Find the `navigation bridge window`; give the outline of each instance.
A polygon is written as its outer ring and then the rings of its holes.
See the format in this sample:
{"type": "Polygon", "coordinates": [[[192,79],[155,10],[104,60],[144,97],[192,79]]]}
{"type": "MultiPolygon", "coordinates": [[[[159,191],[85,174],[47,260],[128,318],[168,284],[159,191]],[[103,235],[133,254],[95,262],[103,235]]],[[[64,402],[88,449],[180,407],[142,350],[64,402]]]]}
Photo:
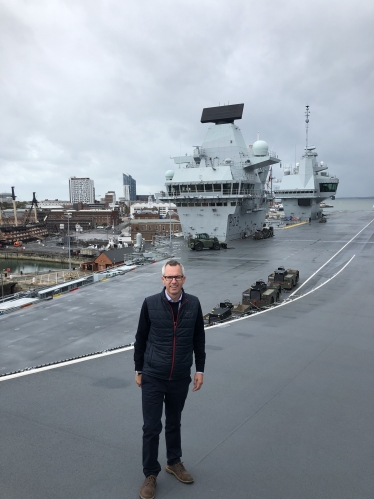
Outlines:
{"type": "Polygon", "coordinates": [[[300,195],[307,194],[314,194],[318,191],[314,190],[302,190],[298,189],[300,190],[288,191],[280,191],[282,190],[276,191],[277,195],[286,194],[296,194],[300,195]]]}
{"type": "Polygon", "coordinates": [[[221,192],[222,188],[222,186],[220,183],[216,183],[214,184],[205,184],[205,192],[221,192]]]}
{"type": "Polygon", "coordinates": [[[254,185],[253,184],[245,183],[241,183],[240,194],[244,195],[247,194],[251,194],[249,193],[253,192],[254,185]]]}
{"type": "MultiPolygon", "coordinates": [[[[182,184],[178,185],[176,184],[167,186],[168,194],[176,196],[183,195],[188,195],[190,194],[207,192],[208,193],[217,192],[222,193],[222,183],[199,183],[197,184],[185,184],[187,185],[182,184]]],[[[230,194],[231,188],[231,184],[224,184],[224,188],[227,192],[225,193],[230,194]]]]}
{"type": "Polygon", "coordinates": [[[337,183],[321,183],[319,184],[320,188],[320,192],[336,192],[337,188],[337,183]]]}
{"type": "Polygon", "coordinates": [[[239,194],[239,183],[233,183],[232,186],[232,192],[233,196],[235,194],[239,194]]]}
{"type": "Polygon", "coordinates": [[[254,191],[254,184],[244,182],[240,183],[236,182],[230,183],[206,183],[203,182],[195,184],[179,184],[168,185],[167,188],[168,194],[172,196],[178,196],[183,195],[185,196],[206,193],[219,193],[225,195],[251,195],[254,191]]]}

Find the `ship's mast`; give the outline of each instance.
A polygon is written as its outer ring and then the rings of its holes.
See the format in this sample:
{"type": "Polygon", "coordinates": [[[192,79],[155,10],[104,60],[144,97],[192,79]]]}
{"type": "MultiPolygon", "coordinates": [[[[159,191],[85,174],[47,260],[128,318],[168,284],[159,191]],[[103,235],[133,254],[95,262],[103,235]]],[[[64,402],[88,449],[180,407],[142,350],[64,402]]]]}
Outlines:
{"type": "Polygon", "coordinates": [[[308,106],[307,104],[305,113],[306,119],[305,118],[306,128],[306,150],[307,152],[308,144],[308,131],[309,117],[310,113],[309,108],[309,104],[308,106]]]}
{"type": "Polygon", "coordinates": [[[18,226],[17,214],[16,203],[16,197],[14,191],[14,187],[11,187],[12,191],[12,201],[13,205],[14,215],[15,226],[18,226]]]}
{"type": "Polygon", "coordinates": [[[35,222],[38,223],[37,212],[38,202],[36,198],[36,194],[37,193],[33,192],[32,207],[34,207],[34,214],[35,222]]]}

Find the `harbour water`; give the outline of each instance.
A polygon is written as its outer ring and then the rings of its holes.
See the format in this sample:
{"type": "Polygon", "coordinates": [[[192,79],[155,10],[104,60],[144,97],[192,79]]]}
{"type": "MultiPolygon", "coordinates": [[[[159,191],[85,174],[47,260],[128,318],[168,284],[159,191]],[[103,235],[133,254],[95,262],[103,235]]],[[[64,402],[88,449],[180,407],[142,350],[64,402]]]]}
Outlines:
{"type": "Polygon", "coordinates": [[[0,259],[0,270],[3,271],[4,269],[8,272],[16,274],[20,273],[21,271],[24,273],[40,272],[52,270],[64,269],[68,268],[68,264],[48,262],[36,261],[31,260],[5,259],[0,259]]]}
{"type": "Polygon", "coordinates": [[[359,198],[361,197],[353,198],[340,198],[338,197],[334,200],[328,199],[325,203],[331,204],[334,208],[324,208],[325,213],[340,211],[374,211],[373,204],[374,206],[374,197],[366,198],[359,198]]]}

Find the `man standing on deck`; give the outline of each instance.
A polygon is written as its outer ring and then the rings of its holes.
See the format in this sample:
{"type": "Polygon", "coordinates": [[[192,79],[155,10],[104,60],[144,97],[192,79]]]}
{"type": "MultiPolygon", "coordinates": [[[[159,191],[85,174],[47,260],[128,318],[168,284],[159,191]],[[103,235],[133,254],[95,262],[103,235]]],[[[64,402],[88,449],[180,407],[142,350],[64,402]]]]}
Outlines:
{"type": "Polygon", "coordinates": [[[161,469],[158,459],[159,436],[162,429],[161,421],[164,402],[165,404],[165,434],[167,453],[167,462],[166,471],[172,474],[182,483],[192,483],[193,479],[181,461],[181,415],[191,381],[191,369],[194,352],[196,369],[193,382],[193,392],[198,390],[202,387],[205,361],[205,333],[201,307],[198,298],[184,292],[183,285],[186,279],[183,266],[177,260],[170,260],[162,267],[162,279],[164,287],[161,293],[146,298],[141,310],[134,348],[134,357],[136,373],[135,380],[137,385],[142,388],[143,432],[143,471],[146,478],[140,490],[140,499],[154,499],[157,476],[161,469]]]}

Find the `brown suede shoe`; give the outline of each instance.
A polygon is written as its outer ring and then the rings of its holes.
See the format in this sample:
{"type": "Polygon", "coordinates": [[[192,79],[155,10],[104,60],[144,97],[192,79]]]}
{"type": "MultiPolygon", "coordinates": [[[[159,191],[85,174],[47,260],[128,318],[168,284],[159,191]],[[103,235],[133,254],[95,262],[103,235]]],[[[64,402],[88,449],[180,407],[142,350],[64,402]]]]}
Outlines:
{"type": "Polygon", "coordinates": [[[188,472],[185,468],[182,462],[180,462],[174,465],[167,465],[166,467],[166,471],[171,474],[172,474],[180,481],[184,483],[193,483],[194,481],[193,477],[188,472]]]}
{"type": "Polygon", "coordinates": [[[155,490],[157,483],[156,484],[157,477],[153,475],[149,475],[151,476],[146,477],[144,482],[141,488],[140,489],[139,495],[141,499],[154,499],[155,495],[155,490]]]}

